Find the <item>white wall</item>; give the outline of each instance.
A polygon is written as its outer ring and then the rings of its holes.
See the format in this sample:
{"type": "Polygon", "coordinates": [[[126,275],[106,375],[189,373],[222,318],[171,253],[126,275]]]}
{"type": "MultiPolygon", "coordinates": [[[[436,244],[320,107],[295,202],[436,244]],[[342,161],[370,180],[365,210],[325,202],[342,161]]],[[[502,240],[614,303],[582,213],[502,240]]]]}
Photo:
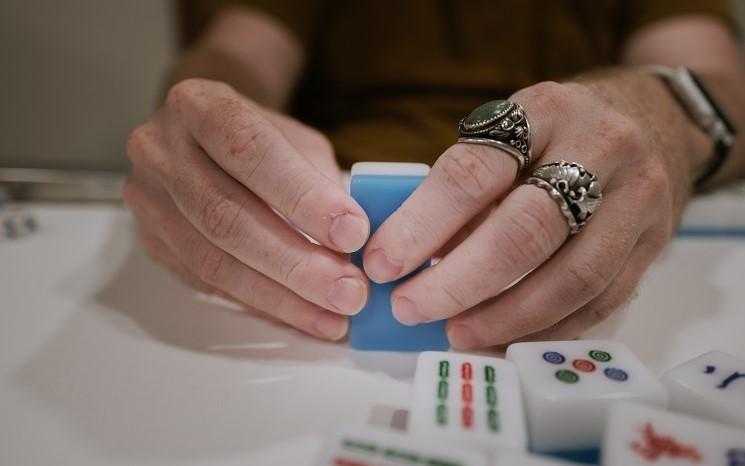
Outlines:
{"type": "Polygon", "coordinates": [[[173,6],[169,0],[0,0],[0,167],[38,167],[123,169],[127,167],[124,145],[128,131],[148,115],[156,103],[163,77],[173,57],[176,43],[174,35],[173,6]]]}

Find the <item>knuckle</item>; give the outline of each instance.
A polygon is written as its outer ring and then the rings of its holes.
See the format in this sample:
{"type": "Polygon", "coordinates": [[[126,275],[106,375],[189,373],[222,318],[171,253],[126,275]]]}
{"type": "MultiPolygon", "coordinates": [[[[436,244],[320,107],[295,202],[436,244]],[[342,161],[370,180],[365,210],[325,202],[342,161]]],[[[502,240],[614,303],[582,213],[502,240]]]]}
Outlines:
{"type": "Polygon", "coordinates": [[[242,213],[245,208],[244,204],[228,197],[216,193],[213,200],[205,202],[202,214],[203,224],[204,229],[207,236],[219,243],[223,243],[227,240],[231,239],[236,235],[242,213]]]}
{"type": "Polygon", "coordinates": [[[507,260],[509,266],[514,266],[520,264],[534,264],[538,261],[542,261],[549,257],[554,251],[555,247],[553,238],[555,234],[546,220],[557,214],[550,210],[556,207],[533,197],[520,199],[519,210],[520,214],[514,217],[507,229],[495,224],[497,238],[494,244],[504,244],[501,253],[507,260]]]}
{"type": "Polygon", "coordinates": [[[310,177],[297,177],[298,179],[288,182],[284,191],[284,195],[279,208],[288,216],[295,220],[299,214],[309,211],[309,207],[314,203],[314,195],[316,192],[315,185],[310,182],[310,177]]]}
{"type": "Polygon", "coordinates": [[[572,97],[572,90],[566,85],[553,81],[544,81],[534,85],[529,88],[532,94],[532,99],[536,102],[538,106],[547,110],[551,114],[561,113],[572,97]]]}
{"type": "Polygon", "coordinates": [[[648,187],[650,191],[657,193],[667,194],[671,192],[671,181],[666,169],[662,163],[649,163],[643,170],[641,183],[648,187]]]}
{"type": "Polygon", "coordinates": [[[647,240],[651,258],[652,257],[657,257],[669,243],[675,234],[678,226],[677,222],[668,217],[668,221],[663,223],[659,231],[655,233],[651,233],[647,240]]]}
{"type": "Polygon", "coordinates": [[[641,154],[642,152],[641,132],[638,124],[628,117],[620,117],[613,121],[612,129],[609,133],[609,137],[615,142],[618,147],[622,147],[632,153],[637,154],[641,154]]]}
{"type": "Polygon", "coordinates": [[[624,301],[617,303],[605,300],[597,303],[592,306],[589,311],[589,318],[586,323],[586,327],[590,327],[596,325],[606,320],[619,308],[624,304],[624,301]]]}
{"type": "Polygon", "coordinates": [[[133,163],[148,152],[153,144],[155,139],[153,126],[149,123],[144,123],[133,130],[128,137],[126,143],[126,151],[129,158],[133,163]]]}
{"type": "Polygon", "coordinates": [[[398,219],[404,220],[398,223],[401,227],[397,231],[398,236],[395,241],[391,241],[387,248],[389,253],[393,254],[393,257],[403,257],[423,250],[435,244],[442,244],[441,236],[432,222],[427,220],[419,211],[415,211],[405,205],[396,213],[398,219]]]}
{"type": "Polygon", "coordinates": [[[252,298],[250,305],[259,309],[264,312],[293,326],[298,327],[292,324],[294,311],[298,307],[297,302],[292,302],[297,299],[290,293],[282,291],[278,292],[268,292],[265,286],[260,286],[255,280],[248,288],[248,292],[252,298]]]}
{"type": "Polygon", "coordinates": [[[442,288],[443,293],[449,298],[454,306],[459,310],[464,310],[470,308],[472,304],[470,304],[469,293],[461,286],[456,281],[452,281],[443,285],[442,288]]]}
{"type": "Polygon", "coordinates": [[[314,136],[313,147],[318,153],[329,154],[333,154],[334,150],[333,146],[329,138],[323,134],[315,130],[313,133],[314,136]]]}
{"type": "Polygon", "coordinates": [[[190,78],[181,81],[172,86],[168,92],[165,101],[167,106],[176,107],[180,107],[187,103],[191,102],[196,98],[204,94],[208,85],[209,81],[198,78],[190,78]]]}
{"type": "MultiPolygon", "coordinates": [[[[638,170],[635,171],[635,177],[633,185],[633,189],[629,189],[625,194],[636,204],[641,211],[652,209],[660,209],[664,212],[672,212],[674,201],[672,194],[672,182],[663,164],[656,161],[648,161],[639,166],[638,170]]],[[[665,218],[671,217],[668,214],[665,218]]]]}
{"type": "Polygon", "coordinates": [[[630,305],[633,299],[636,287],[634,287],[627,293],[618,296],[612,297],[599,298],[589,306],[588,315],[585,326],[588,328],[601,323],[608,319],[613,313],[630,305]]]}
{"type": "Polygon", "coordinates": [[[309,272],[311,260],[311,254],[287,254],[283,257],[278,257],[278,274],[282,283],[287,285],[294,290],[303,290],[308,289],[313,276],[309,272]]]}
{"type": "Polygon", "coordinates": [[[146,189],[143,189],[142,185],[136,181],[130,175],[124,183],[122,194],[124,205],[135,218],[140,225],[152,224],[154,219],[158,217],[158,208],[157,201],[151,197],[146,189]]]}
{"type": "Polygon", "coordinates": [[[198,277],[208,284],[217,285],[223,282],[226,276],[229,265],[229,256],[221,250],[213,247],[208,247],[201,254],[196,265],[196,273],[198,277]]]}
{"type": "Polygon", "coordinates": [[[581,258],[569,264],[565,270],[565,274],[562,278],[562,285],[559,289],[558,297],[566,305],[575,305],[578,301],[582,301],[589,297],[593,297],[599,295],[606,287],[609,282],[610,278],[607,273],[600,268],[596,266],[592,260],[588,258],[581,258]]]}
{"type": "Polygon", "coordinates": [[[224,124],[228,130],[225,135],[227,156],[235,159],[239,159],[247,178],[251,178],[257,171],[268,155],[274,145],[270,135],[269,123],[259,118],[247,118],[245,114],[241,115],[234,113],[225,118],[224,124]]]}
{"type": "Polygon", "coordinates": [[[483,148],[468,144],[459,144],[459,152],[448,154],[440,158],[437,162],[443,183],[447,188],[457,206],[462,206],[467,208],[480,205],[491,190],[492,170],[484,158],[489,154],[484,154],[483,148]]]}

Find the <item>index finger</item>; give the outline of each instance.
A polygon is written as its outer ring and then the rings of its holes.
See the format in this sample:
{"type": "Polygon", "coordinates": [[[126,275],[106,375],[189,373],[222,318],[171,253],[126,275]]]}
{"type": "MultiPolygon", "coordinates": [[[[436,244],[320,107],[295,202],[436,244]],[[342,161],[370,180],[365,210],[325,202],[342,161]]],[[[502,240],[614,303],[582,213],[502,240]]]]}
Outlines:
{"type": "Polygon", "coordinates": [[[169,101],[196,143],[204,149],[215,163],[234,178],[290,220],[293,224],[325,246],[343,252],[354,252],[363,246],[369,234],[369,222],[362,208],[338,185],[325,176],[291,145],[281,132],[262,114],[260,109],[226,85],[202,80],[187,80],[174,87],[169,95],[169,101]]]}
{"type": "MultiPolygon", "coordinates": [[[[511,187],[516,177],[519,165],[513,156],[505,151],[493,147],[468,143],[459,143],[450,147],[438,158],[429,175],[412,195],[381,226],[372,237],[365,249],[364,266],[367,275],[378,283],[391,281],[407,275],[438,250],[470,220],[511,187]]],[[[538,94],[537,98],[519,99],[530,119],[534,155],[541,154],[548,143],[552,120],[546,117],[545,104],[538,94]]]]}

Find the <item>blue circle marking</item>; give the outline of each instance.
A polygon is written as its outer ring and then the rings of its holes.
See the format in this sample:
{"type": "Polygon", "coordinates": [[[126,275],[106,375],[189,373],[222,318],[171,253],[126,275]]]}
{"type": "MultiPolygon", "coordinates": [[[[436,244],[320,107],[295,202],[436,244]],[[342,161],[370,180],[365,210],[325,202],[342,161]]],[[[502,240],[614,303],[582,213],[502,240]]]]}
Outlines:
{"type": "Polygon", "coordinates": [[[551,351],[543,353],[542,358],[547,362],[553,364],[561,364],[565,362],[565,357],[561,354],[557,352],[551,351]]]}
{"type": "Polygon", "coordinates": [[[604,374],[609,378],[614,381],[623,382],[627,380],[629,376],[624,370],[616,368],[610,367],[604,370],[604,374]]]}

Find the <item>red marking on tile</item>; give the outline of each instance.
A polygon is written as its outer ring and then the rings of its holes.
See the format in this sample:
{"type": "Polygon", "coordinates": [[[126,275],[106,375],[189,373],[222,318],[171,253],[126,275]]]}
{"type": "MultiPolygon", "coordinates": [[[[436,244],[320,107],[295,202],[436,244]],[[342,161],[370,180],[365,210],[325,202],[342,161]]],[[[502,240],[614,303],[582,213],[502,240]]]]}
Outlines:
{"type": "Polygon", "coordinates": [[[684,444],[670,436],[666,436],[656,433],[651,423],[647,422],[641,429],[643,439],[640,441],[633,441],[630,448],[645,459],[651,461],[656,461],[663,456],[667,456],[673,459],[686,459],[696,463],[701,463],[703,457],[695,446],[684,444]]]}
{"type": "Polygon", "coordinates": [[[465,383],[462,387],[462,400],[467,403],[473,402],[472,401],[472,396],[473,398],[472,392],[473,392],[471,384],[465,383]]]}
{"type": "Polygon", "coordinates": [[[466,362],[467,363],[463,363],[461,368],[462,378],[465,380],[471,380],[472,378],[472,367],[470,363],[466,362]]]}
{"type": "Polygon", "coordinates": [[[576,369],[582,372],[593,372],[596,368],[595,364],[588,360],[582,359],[576,359],[572,361],[572,366],[576,369]]]}
{"type": "Polygon", "coordinates": [[[463,427],[468,429],[473,427],[473,409],[469,406],[465,406],[462,410],[462,414],[461,418],[463,427]]]}

